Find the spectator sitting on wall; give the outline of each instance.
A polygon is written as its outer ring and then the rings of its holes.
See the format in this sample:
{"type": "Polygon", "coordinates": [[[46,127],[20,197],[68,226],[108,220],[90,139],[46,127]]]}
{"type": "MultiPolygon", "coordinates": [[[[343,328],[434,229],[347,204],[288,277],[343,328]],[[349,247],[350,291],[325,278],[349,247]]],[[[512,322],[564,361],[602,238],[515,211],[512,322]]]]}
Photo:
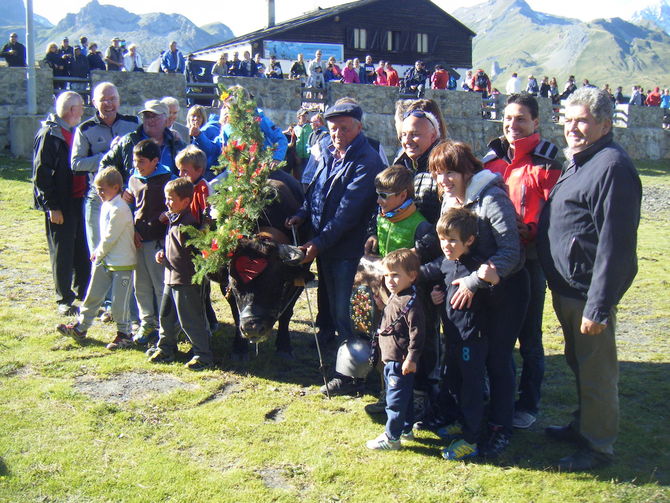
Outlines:
{"type": "MultiPolygon", "coordinates": [[[[48,44],[47,49],[43,63],[47,66],[52,69],[53,75],[55,77],[67,76],[64,64],[58,52],[58,48],[57,44],[52,42],[48,44]]],[[[65,88],[65,84],[61,82],[54,82],[54,90],[65,88]]]]}
{"type": "Polygon", "coordinates": [[[235,76],[240,75],[240,70],[241,62],[239,58],[239,54],[238,52],[234,52],[232,61],[229,62],[228,67],[228,75],[231,76],[235,76]]]}
{"type": "Polygon", "coordinates": [[[106,51],[104,60],[106,64],[106,71],[121,71],[124,66],[123,54],[123,50],[120,46],[120,40],[117,36],[112,39],[112,45],[109,46],[106,51]]]}
{"type": "Polygon", "coordinates": [[[656,107],[660,106],[661,102],[661,97],[660,88],[655,86],[654,91],[653,91],[649,93],[647,97],[645,102],[647,106],[651,106],[656,107]]]}
{"type": "Polygon", "coordinates": [[[584,79],[583,82],[582,87],[589,88],[595,88],[597,87],[591,84],[590,83],[588,79],[584,79]]]}
{"type": "Polygon", "coordinates": [[[366,78],[360,82],[370,84],[374,84],[377,75],[375,69],[371,55],[367,55],[365,59],[365,63],[364,68],[366,78]]]}
{"type": "Polygon", "coordinates": [[[627,103],[627,101],[622,91],[622,86],[618,86],[616,91],[614,95],[615,104],[623,104],[627,103]]]}
{"type": "Polygon", "coordinates": [[[663,110],[664,114],[662,127],[665,129],[670,129],[670,89],[666,88],[663,93],[661,97],[661,102],[660,106],[663,110]]]}
{"type": "Polygon", "coordinates": [[[419,97],[423,94],[425,87],[425,82],[428,77],[428,73],[425,68],[424,62],[420,60],[417,60],[414,66],[407,70],[404,76],[404,92],[414,94],[419,97]]]}
{"type": "Polygon", "coordinates": [[[249,51],[245,51],[243,54],[243,59],[240,63],[238,76],[247,77],[255,77],[257,74],[257,66],[255,62],[251,59],[251,55],[249,51]]]}
{"type": "Polygon", "coordinates": [[[537,96],[539,93],[539,87],[538,83],[536,79],[533,75],[529,75],[526,90],[526,92],[532,96],[537,96]]]}
{"type": "Polygon", "coordinates": [[[223,77],[228,76],[229,72],[229,67],[228,56],[225,52],[220,55],[218,61],[212,66],[211,72],[213,83],[217,84],[223,81],[223,77]]]}
{"type": "Polygon", "coordinates": [[[70,75],[70,68],[74,54],[74,50],[72,46],[69,45],[69,40],[66,36],[62,41],[62,45],[59,50],[59,53],[64,64],[67,74],[70,75]]]}
{"type": "Polygon", "coordinates": [[[97,43],[93,42],[89,45],[88,51],[87,58],[89,65],[89,71],[98,70],[106,71],[106,67],[100,52],[96,49],[98,48],[97,43]]]}
{"type": "Polygon", "coordinates": [[[140,55],[137,51],[137,45],[134,43],[128,46],[128,52],[124,56],[124,63],[125,71],[131,72],[133,71],[140,72],[144,72],[143,67],[142,60],[140,55]]]}
{"type": "Polygon", "coordinates": [[[367,82],[365,69],[365,65],[361,65],[359,58],[354,58],[353,62],[354,66],[354,69],[358,72],[359,78],[359,83],[363,84],[367,82]]]}
{"type": "Polygon", "coordinates": [[[308,68],[309,72],[309,75],[306,86],[309,87],[318,87],[323,88],[324,86],[323,63],[321,59],[322,55],[321,49],[315,52],[315,59],[311,61],[308,68]]]}
{"type": "Polygon", "coordinates": [[[491,83],[490,79],[484,70],[479,68],[472,78],[470,85],[473,91],[481,93],[483,99],[487,98],[491,91],[491,83]]]}
{"type": "Polygon", "coordinates": [[[79,41],[79,45],[81,49],[83,55],[86,56],[88,55],[89,47],[88,41],[87,37],[82,35],[79,41]]]}
{"type": "Polygon", "coordinates": [[[259,77],[262,72],[263,76],[265,76],[266,71],[266,67],[264,63],[261,62],[261,57],[260,53],[256,53],[254,57],[254,63],[256,64],[257,72],[256,77],[259,77]]]}
{"type": "Polygon", "coordinates": [[[467,70],[466,75],[461,86],[464,91],[468,92],[472,92],[473,90],[471,86],[472,79],[473,77],[472,70],[467,70]]]}
{"type": "Polygon", "coordinates": [[[521,85],[522,87],[521,81],[518,77],[518,73],[514,72],[506,84],[506,94],[508,95],[517,94],[521,92],[521,85]]]}
{"type": "Polygon", "coordinates": [[[337,66],[336,60],[334,56],[331,56],[328,60],[327,65],[331,65],[331,70],[333,77],[331,80],[341,81],[342,77],[342,73],[341,69],[338,64],[337,66]]]}
{"type": "Polygon", "coordinates": [[[268,78],[283,79],[283,71],[281,65],[277,60],[275,55],[271,55],[270,62],[268,66],[268,70],[269,70],[267,74],[268,78]]]}
{"type": "Polygon", "coordinates": [[[352,60],[347,60],[343,72],[343,82],[348,84],[355,83],[360,83],[358,72],[355,70],[354,65],[352,60]]]}
{"type": "Polygon", "coordinates": [[[161,68],[164,73],[184,73],[185,69],[185,59],[182,53],[178,50],[176,41],[172,41],[169,46],[169,50],[164,53],[161,59],[161,68]]]}
{"type": "Polygon", "coordinates": [[[629,101],[629,105],[635,105],[642,106],[644,103],[642,96],[641,91],[639,86],[635,85],[632,89],[632,93],[631,97],[629,101]]]}
{"type": "Polygon", "coordinates": [[[303,85],[305,84],[307,76],[307,72],[304,61],[302,52],[297,55],[297,60],[292,64],[289,75],[291,80],[300,80],[303,85]]]}
{"type": "Polygon", "coordinates": [[[545,98],[549,98],[550,96],[551,85],[550,85],[548,76],[544,76],[540,84],[540,89],[539,94],[540,96],[545,98]]]}
{"type": "Polygon", "coordinates": [[[382,86],[388,86],[388,79],[386,74],[385,67],[386,62],[384,60],[380,60],[379,65],[375,71],[376,73],[376,77],[375,84],[382,86]]]}
{"type": "Polygon", "coordinates": [[[435,70],[431,77],[431,89],[446,89],[450,77],[449,72],[445,70],[443,66],[439,64],[435,66],[435,70]]]}
{"type": "Polygon", "coordinates": [[[570,75],[567,82],[566,82],[563,93],[560,96],[560,100],[564,100],[565,99],[577,90],[577,87],[575,83],[575,79],[574,75],[570,75]]]}
{"type": "Polygon", "coordinates": [[[400,80],[397,72],[390,62],[386,62],[385,70],[387,79],[387,86],[399,87],[400,80]]]}
{"type": "Polygon", "coordinates": [[[18,41],[18,34],[14,32],[10,34],[8,43],[3,46],[0,56],[5,59],[9,67],[26,67],[26,51],[25,47],[18,41]]]}

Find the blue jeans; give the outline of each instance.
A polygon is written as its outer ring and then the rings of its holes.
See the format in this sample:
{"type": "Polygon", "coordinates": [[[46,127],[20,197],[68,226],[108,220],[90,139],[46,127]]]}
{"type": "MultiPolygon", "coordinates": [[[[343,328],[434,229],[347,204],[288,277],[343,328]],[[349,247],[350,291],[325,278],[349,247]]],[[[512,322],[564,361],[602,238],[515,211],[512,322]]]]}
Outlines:
{"type": "Polygon", "coordinates": [[[530,283],[530,299],[524,323],[519,335],[520,354],[522,358],[522,370],[518,390],[519,394],[515,409],[528,412],[532,414],[537,414],[541,395],[541,386],[545,369],[544,352],[542,340],[542,322],[546,288],[546,279],[538,259],[526,260],[525,268],[529,275],[530,283]]]}
{"type": "Polygon", "coordinates": [[[359,259],[343,259],[317,258],[323,278],[321,278],[325,283],[330,311],[334,326],[339,336],[344,340],[350,338],[353,334],[349,312],[351,291],[352,291],[353,281],[359,261],[359,259]]]}
{"type": "Polygon", "coordinates": [[[386,430],[387,437],[392,440],[399,440],[401,433],[408,433],[412,431],[414,419],[414,407],[413,396],[414,380],[415,374],[411,373],[406,375],[402,375],[402,362],[390,361],[384,365],[384,378],[386,386],[386,411],[387,415],[386,430]]]}

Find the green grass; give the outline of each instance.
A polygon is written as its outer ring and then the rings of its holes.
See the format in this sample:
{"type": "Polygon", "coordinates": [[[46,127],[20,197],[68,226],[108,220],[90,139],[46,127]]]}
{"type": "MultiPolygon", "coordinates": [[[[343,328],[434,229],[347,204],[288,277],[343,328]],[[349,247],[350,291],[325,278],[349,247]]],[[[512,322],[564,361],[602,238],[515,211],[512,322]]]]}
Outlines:
{"type": "MultiPolygon", "coordinates": [[[[664,255],[670,247],[669,212],[644,214],[639,236],[640,273],[621,305],[618,337],[621,365],[621,434],[617,446],[617,463],[609,468],[586,474],[563,474],[550,470],[551,463],[570,452],[569,447],[545,440],[542,427],[565,421],[575,404],[574,383],[562,357],[562,337],[548,301],[544,326],[547,357],[547,371],[541,417],[531,430],[515,434],[511,447],[499,464],[445,462],[439,456],[440,441],[433,435],[424,431],[400,453],[378,453],[365,450],[364,442],[380,433],[383,424],[362,411],[375,397],[326,399],[317,392],[320,381],[316,353],[310,346],[304,295],[299,302],[293,325],[297,359],[288,365],[274,360],[272,344],[259,347],[259,355],[246,365],[233,364],[228,357],[232,335],[229,312],[220,294],[215,294],[215,307],[225,326],[216,337],[217,369],[199,374],[190,373],[179,364],[151,366],[139,349],[111,353],[103,347],[113,336],[112,327],[96,324],[89,332],[91,340],[81,345],[52,330],[60,320],[55,313],[42,214],[31,209],[30,169],[27,164],[0,156],[0,438],[0,502],[215,501],[247,502],[292,501],[579,502],[670,502],[670,406],[668,320],[670,271],[664,255]],[[149,383],[155,376],[177,378],[183,386],[120,403],[94,399],[83,393],[83,385],[103,386],[102,380],[126,375],[136,372],[149,383]]],[[[670,168],[660,163],[638,163],[645,187],[665,188],[670,182],[670,168]]],[[[325,360],[330,364],[334,357],[330,351],[325,360]]]]}

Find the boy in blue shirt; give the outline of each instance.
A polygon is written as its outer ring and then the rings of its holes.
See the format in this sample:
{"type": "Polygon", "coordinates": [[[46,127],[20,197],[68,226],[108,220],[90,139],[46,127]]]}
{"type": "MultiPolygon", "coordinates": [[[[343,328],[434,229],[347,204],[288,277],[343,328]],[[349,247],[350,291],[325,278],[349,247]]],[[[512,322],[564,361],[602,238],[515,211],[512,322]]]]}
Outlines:
{"type": "Polygon", "coordinates": [[[444,257],[424,266],[422,273],[427,282],[443,280],[444,290],[436,285],[431,293],[432,302],[437,305],[443,304],[442,316],[446,341],[446,368],[445,383],[450,394],[458,404],[448,404],[457,409],[448,411],[453,421],[438,430],[438,435],[451,443],[441,452],[444,458],[450,460],[461,460],[478,455],[478,440],[484,420],[484,391],[485,365],[488,353],[488,341],[481,333],[482,317],[482,304],[488,301],[486,292],[478,289],[470,306],[456,310],[450,302],[459,287],[460,280],[475,273],[481,281],[494,285],[500,280],[493,265],[485,264],[470,252],[475,241],[478,227],[476,214],[464,208],[453,208],[441,216],[437,224],[437,232],[444,257]]]}

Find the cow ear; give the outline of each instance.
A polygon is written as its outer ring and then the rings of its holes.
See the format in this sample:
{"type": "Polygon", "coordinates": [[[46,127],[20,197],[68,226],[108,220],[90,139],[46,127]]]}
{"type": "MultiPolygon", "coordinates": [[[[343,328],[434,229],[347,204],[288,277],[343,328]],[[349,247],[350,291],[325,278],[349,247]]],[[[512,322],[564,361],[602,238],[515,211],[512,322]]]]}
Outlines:
{"type": "Polygon", "coordinates": [[[299,247],[290,245],[280,244],[278,246],[278,250],[279,256],[283,263],[291,266],[295,266],[299,265],[304,258],[304,253],[299,247]]]}

